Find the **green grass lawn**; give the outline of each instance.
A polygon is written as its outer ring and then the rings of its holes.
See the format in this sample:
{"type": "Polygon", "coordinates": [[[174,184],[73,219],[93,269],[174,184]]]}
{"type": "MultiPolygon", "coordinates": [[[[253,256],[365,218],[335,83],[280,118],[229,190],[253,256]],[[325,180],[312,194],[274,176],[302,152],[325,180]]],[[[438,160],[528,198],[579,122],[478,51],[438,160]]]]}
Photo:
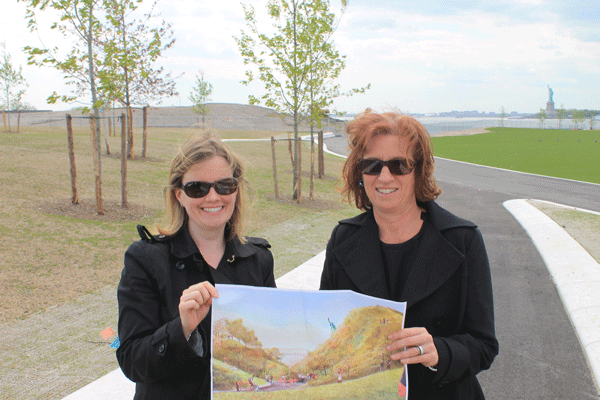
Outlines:
{"type": "Polygon", "coordinates": [[[513,128],[489,128],[489,133],[467,136],[458,136],[436,137],[432,138],[434,154],[439,157],[530,173],[576,180],[600,184],[600,130],[586,131],[529,129],[513,128]]]}

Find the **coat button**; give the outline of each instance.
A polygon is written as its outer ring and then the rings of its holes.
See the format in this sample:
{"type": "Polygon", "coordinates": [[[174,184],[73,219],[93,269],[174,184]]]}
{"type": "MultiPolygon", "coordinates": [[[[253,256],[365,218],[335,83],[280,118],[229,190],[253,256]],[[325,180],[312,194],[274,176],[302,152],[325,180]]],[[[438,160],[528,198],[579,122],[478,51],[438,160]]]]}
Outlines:
{"type": "Polygon", "coordinates": [[[185,263],[182,261],[178,261],[175,265],[175,269],[180,270],[178,271],[182,271],[185,267],[185,263]]]}
{"type": "Polygon", "coordinates": [[[164,353],[165,349],[165,344],[160,344],[159,349],[158,347],[158,352],[160,353],[164,353]]]}

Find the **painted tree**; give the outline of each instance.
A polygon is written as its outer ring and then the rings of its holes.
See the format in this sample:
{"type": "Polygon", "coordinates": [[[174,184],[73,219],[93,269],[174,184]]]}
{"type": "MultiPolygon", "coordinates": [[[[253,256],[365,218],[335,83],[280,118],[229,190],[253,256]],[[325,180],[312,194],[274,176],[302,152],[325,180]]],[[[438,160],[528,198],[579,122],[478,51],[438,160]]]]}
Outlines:
{"type": "MultiPolygon", "coordinates": [[[[27,86],[28,86],[22,74],[22,67],[20,66],[17,68],[13,66],[10,54],[6,51],[6,47],[3,41],[0,45],[2,49],[0,69],[0,85],[2,93],[2,101],[1,108],[5,110],[18,109],[20,108],[22,95],[23,95],[27,86]]],[[[10,114],[8,117],[8,130],[11,131],[10,118],[10,114]]]]}
{"type": "Polygon", "coordinates": [[[190,94],[189,99],[192,103],[192,109],[193,111],[202,115],[202,120],[203,130],[205,126],[205,116],[209,114],[210,109],[206,102],[211,100],[207,97],[211,95],[213,87],[211,84],[204,79],[204,74],[200,70],[196,76],[196,82],[190,94]]]}
{"type": "MultiPolygon", "coordinates": [[[[261,96],[249,96],[250,104],[264,104],[282,114],[289,114],[293,116],[294,147],[293,190],[293,198],[298,200],[299,184],[299,128],[302,118],[310,104],[310,89],[316,85],[311,82],[311,71],[315,77],[319,72],[326,74],[324,79],[335,79],[344,66],[343,59],[334,49],[331,37],[335,31],[335,16],[329,9],[329,2],[325,0],[306,1],[296,0],[271,0],[267,6],[267,14],[271,19],[274,30],[272,34],[260,33],[255,12],[252,6],[243,4],[247,31],[242,30],[240,36],[235,38],[245,65],[252,64],[257,70],[257,75],[250,69],[246,71],[246,79],[242,82],[247,85],[258,78],[264,85],[266,93],[261,96]]],[[[342,0],[342,10],[347,6],[346,0],[342,0]]]]}
{"type": "Polygon", "coordinates": [[[160,16],[154,12],[158,0],[154,1],[148,12],[139,17],[139,4],[144,0],[105,0],[105,9],[107,25],[107,33],[100,42],[104,50],[103,69],[99,72],[100,90],[106,99],[117,102],[127,109],[128,127],[128,157],[133,159],[134,153],[132,114],[132,105],[143,106],[150,104],[161,104],[162,98],[176,96],[175,79],[162,67],[156,65],[165,51],[172,47],[175,42],[171,25],[162,20],[156,24],[152,23],[160,16]]]}

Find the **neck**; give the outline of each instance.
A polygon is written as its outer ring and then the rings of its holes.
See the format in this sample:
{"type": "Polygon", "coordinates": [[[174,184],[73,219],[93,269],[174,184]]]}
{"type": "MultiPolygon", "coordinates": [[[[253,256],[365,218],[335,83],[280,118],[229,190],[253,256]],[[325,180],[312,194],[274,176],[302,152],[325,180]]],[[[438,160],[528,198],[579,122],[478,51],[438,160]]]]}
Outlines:
{"type": "Polygon", "coordinates": [[[190,234],[205,261],[212,267],[216,269],[225,252],[225,233],[224,229],[213,230],[207,231],[208,230],[193,229],[191,225],[189,227],[190,234]]]}
{"type": "Polygon", "coordinates": [[[414,205],[400,213],[383,213],[374,211],[374,216],[379,229],[379,236],[381,241],[390,244],[403,243],[415,236],[421,229],[423,222],[421,215],[422,211],[415,202],[414,205]]]}

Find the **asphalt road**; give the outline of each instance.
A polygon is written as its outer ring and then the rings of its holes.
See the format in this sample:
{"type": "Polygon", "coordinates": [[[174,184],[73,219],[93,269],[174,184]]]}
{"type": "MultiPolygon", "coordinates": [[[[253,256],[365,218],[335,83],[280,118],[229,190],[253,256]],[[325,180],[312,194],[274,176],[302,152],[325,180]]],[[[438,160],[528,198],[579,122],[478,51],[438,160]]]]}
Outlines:
{"type": "MultiPolygon", "coordinates": [[[[456,214],[475,222],[483,233],[490,261],[494,294],[496,330],[501,350],[490,370],[478,374],[487,399],[596,399],[600,397],[579,341],[544,263],[529,237],[518,223],[502,205],[504,201],[517,198],[532,198],[600,211],[600,185],[595,185],[493,169],[438,158],[434,175],[443,191],[438,200],[439,204],[456,214]]],[[[344,137],[336,137],[325,141],[329,150],[343,154],[348,151],[344,137]]]]}

